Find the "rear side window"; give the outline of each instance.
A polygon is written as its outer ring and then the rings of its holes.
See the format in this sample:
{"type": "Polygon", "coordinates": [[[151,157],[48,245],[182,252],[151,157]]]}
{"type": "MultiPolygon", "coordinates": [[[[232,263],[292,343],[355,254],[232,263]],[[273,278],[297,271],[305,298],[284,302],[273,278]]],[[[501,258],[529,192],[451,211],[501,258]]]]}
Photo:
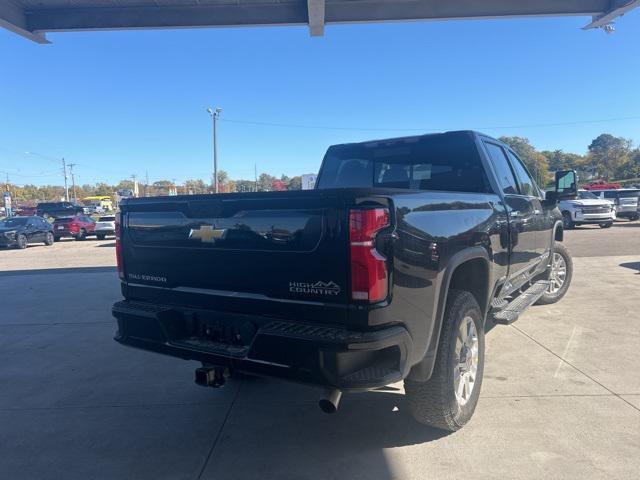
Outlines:
{"type": "Polygon", "coordinates": [[[325,157],[316,188],[322,189],[335,188],[379,187],[424,190],[439,190],[465,192],[486,193],[491,191],[485,172],[472,137],[466,134],[440,134],[427,136],[350,145],[337,146],[330,148],[325,157]]]}
{"type": "Polygon", "coordinates": [[[504,194],[518,194],[517,184],[512,170],[503,150],[499,145],[485,141],[485,144],[496,173],[500,187],[504,194]]]}
{"type": "Polygon", "coordinates": [[[108,216],[104,217],[99,217],[98,221],[103,222],[111,222],[115,221],[115,217],[113,216],[108,216]]]}
{"type": "Polygon", "coordinates": [[[529,196],[537,196],[537,189],[533,180],[520,160],[514,155],[510,151],[506,151],[512,164],[519,182],[521,194],[529,196]]]}

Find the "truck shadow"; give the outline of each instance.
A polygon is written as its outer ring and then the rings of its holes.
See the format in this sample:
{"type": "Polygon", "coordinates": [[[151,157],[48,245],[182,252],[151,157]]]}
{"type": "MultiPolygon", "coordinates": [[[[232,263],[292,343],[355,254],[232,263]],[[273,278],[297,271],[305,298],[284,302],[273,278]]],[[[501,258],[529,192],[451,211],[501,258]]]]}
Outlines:
{"type": "Polygon", "coordinates": [[[293,479],[304,478],[366,478],[370,480],[400,478],[403,466],[395,455],[394,448],[423,444],[443,438],[450,433],[419,424],[410,416],[404,395],[390,392],[393,388],[362,393],[344,395],[338,412],[331,415],[321,413],[313,400],[314,393],[307,391],[301,396],[283,385],[285,391],[272,395],[273,387],[281,386],[279,382],[268,379],[243,379],[239,396],[220,435],[225,441],[219,443],[204,469],[203,478],[232,478],[228,472],[233,471],[233,478],[262,478],[261,472],[269,472],[268,477],[293,479]],[[294,398],[288,398],[288,391],[294,398]],[[243,455],[238,452],[252,452],[243,455]]]}
{"type": "Polygon", "coordinates": [[[621,263],[619,266],[630,269],[637,270],[637,274],[640,274],[640,261],[636,262],[633,262],[621,263]]]}

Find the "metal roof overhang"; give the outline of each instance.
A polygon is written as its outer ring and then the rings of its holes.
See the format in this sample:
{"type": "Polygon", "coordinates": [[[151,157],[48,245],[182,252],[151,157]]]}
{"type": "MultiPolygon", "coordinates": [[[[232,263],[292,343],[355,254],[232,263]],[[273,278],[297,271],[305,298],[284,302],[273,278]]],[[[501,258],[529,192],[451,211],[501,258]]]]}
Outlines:
{"type": "Polygon", "coordinates": [[[325,24],[371,22],[493,18],[572,15],[577,16],[592,16],[592,21],[583,28],[603,27],[640,4],[640,0],[0,0],[0,25],[38,43],[48,43],[44,33],[59,31],[210,27],[277,25],[308,25],[311,35],[323,35],[325,24]]]}

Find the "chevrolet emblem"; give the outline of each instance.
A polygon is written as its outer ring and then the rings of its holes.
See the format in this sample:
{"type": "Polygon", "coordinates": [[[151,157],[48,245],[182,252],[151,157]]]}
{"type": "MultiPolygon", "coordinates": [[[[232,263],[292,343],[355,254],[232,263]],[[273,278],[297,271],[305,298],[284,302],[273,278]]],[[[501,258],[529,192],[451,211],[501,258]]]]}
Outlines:
{"type": "Polygon", "coordinates": [[[215,243],[215,241],[220,239],[224,239],[226,233],[226,229],[214,229],[213,226],[206,225],[202,225],[201,227],[190,230],[189,239],[194,239],[199,240],[206,243],[215,243]]]}

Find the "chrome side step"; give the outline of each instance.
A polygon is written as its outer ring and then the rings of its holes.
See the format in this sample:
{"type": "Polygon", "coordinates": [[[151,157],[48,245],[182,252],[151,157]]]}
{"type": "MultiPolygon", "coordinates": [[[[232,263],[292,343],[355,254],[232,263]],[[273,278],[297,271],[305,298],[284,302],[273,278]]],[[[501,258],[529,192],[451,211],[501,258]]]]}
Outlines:
{"type": "Polygon", "coordinates": [[[513,323],[519,318],[520,314],[539,299],[546,291],[549,285],[548,281],[541,280],[532,285],[498,312],[493,313],[493,319],[495,323],[507,325],[513,323]]]}

